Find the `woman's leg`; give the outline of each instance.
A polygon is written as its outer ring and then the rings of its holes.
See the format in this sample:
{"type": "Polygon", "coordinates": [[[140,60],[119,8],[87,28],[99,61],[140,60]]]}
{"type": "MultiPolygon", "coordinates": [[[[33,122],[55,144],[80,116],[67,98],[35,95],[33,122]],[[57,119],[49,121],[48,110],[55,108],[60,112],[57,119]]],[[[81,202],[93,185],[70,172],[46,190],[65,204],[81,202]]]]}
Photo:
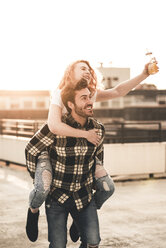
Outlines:
{"type": "Polygon", "coordinates": [[[100,178],[97,178],[96,181],[96,190],[95,195],[94,195],[97,208],[98,209],[100,209],[104,202],[114,193],[115,189],[115,187],[113,181],[109,175],[107,175],[100,178]]]}
{"type": "Polygon", "coordinates": [[[96,162],[95,179],[95,185],[96,189],[95,196],[95,200],[97,208],[98,209],[100,209],[104,202],[114,193],[115,189],[114,183],[110,176],[108,174],[104,167],[99,163],[98,164],[98,160],[96,157],[96,162]]]}
{"type": "Polygon", "coordinates": [[[33,242],[37,241],[38,235],[38,224],[39,212],[39,208],[46,199],[47,196],[50,190],[50,186],[52,181],[52,168],[47,150],[41,153],[41,154],[38,158],[37,166],[36,168],[34,184],[34,188],[30,193],[29,200],[29,204],[30,208],[28,210],[27,220],[26,227],[26,232],[29,239],[33,242]]]}
{"type": "Polygon", "coordinates": [[[51,165],[49,156],[47,151],[45,151],[41,153],[41,154],[38,158],[38,160],[35,174],[34,189],[30,192],[29,201],[29,205],[32,212],[36,211],[42,204],[45,200],[50,190],[50,186],[52,181],[52,165],[51,165]]]}

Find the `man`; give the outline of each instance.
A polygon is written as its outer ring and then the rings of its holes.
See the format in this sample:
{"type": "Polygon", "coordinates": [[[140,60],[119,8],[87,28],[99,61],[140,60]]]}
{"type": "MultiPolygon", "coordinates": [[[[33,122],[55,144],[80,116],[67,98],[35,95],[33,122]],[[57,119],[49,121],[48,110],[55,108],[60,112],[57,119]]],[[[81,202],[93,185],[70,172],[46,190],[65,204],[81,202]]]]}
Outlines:
{"type": "Polygon", "coordinates": [[[87,86],[86,80],[82,79],[76,86],[74,89],[67,87],[62,91],[62,99],[69,112],[68,115],[63,116],[63,122],[75,128],[88,130],[94,128],[98,129],[98,133],[101,137],[101,141],[97,147],[83,138],[76,138],[56,135],[52,134],[46,125],[38,132],[26,153],[27,164],[29,172],[34,176],[37,157],[44,149],[48,148],[52,166],[53,168],[53,180],[50,191],[46,201],[46,212],[48,224],[48,237],[50,244],[49,248],[62,248],[66,247],[67,241],[67,227],[66,229],[68,213],[70,213],[79,229],[82,242],[80,248],[89,247],[98,247],[100,240],[99,228],[96,204],[92,193],[94,180],[95,162],[95,157],[99,163],[103,164],[103,149],[104,129],[103,125],[91,117],[93,116],[93,105],[91,99],[91,94],[87,86]]]}

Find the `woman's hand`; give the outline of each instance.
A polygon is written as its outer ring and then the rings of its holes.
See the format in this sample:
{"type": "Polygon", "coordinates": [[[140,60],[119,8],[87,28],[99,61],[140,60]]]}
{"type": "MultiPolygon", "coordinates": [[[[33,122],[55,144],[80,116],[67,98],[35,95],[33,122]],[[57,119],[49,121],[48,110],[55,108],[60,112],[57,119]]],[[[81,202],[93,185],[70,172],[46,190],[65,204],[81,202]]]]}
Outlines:
{"type": "Polygon", "coordinates": [[[159,71],[159,67],[157,66],[158,62],[157,63],[156,59],[154,63],[148,62],[150,63],[145,64],[143,72],[144,75],[149,76],[149,75],[157,73],[159,71]],[[148,68],[149,66],[153,66],[154,68],[154,73],[149,73],[149,69],[148,68]]]}
{"type": "Polygon", "coordinates": [[[90,142],[96,146],[98,145],[101,139],[101,138],[98,134],[98,129],[92,129],[86,132],[86,137],[85,138],[90,142]]]}
{"type": "Polygon", "coordinates": [[[148,64],[145,64],[144,68],[143,73],[144,74],[147,76],[149,76],[148,69],[148,67],[150,63],[146,63],[148,64]]]}

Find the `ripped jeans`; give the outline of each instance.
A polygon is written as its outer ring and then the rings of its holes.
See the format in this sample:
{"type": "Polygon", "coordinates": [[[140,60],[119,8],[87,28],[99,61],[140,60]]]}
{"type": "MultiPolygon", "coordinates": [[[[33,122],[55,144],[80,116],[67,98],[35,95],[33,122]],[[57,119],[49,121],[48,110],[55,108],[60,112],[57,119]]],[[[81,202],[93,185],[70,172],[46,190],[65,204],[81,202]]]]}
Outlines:
{"type": "Polygon", "coordinates": [[[113,181],[109,175],[107,173],[107,175],[100,178],[97,178],[95,181],[96,193],[95,191],[94,197],[97,209],[100,209],[104,202],[114,193],[115,187],[113,181]]]}
{"type": "Polygon", "coordinates": [[[47,151],[43,152],[42,152],[38,159],[35,175],[34,185],[34,189],[30,192],[29,199],[29,207],[33,209],[38,208],[39,208],[46,199],[47,196],[50,190],[50,186],[52,182],[52,166],[50,162],[49,156],[47,151]]]}
{"type": "MultiPolygon", "coordinates": [[[[34,188],[30,193],[29,200],[29,205],[31,209],[39,208],[46,199],[47,196],[50,190],[50,186],[52,182],[52,165],[51,165],[49,156],[47,151],[43,152],[42,152],[38,159],[35,175],[34,188]]],[[[103,166],[98,166],[101,167],[98,178],[95,178],[95,183],[96,191],[94,195],[94,197],[97,209],[100,209],[104,202],[113,194],[115,189],[113,181],[109,175],[106,172],[103,166]]]]}

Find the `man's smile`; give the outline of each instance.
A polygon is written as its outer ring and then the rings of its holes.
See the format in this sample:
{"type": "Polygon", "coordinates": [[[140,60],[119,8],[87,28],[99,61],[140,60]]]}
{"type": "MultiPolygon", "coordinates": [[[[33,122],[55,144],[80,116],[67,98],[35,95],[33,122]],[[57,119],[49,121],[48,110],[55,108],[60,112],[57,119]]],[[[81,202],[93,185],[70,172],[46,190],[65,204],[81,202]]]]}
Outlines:
{"type": "Polygon", "coordinates": [[[85,109],[90,110],[94,109],[93,108],[93,105],[91,104],[87,104],[89,105],[85,106],[85,109]]]}

